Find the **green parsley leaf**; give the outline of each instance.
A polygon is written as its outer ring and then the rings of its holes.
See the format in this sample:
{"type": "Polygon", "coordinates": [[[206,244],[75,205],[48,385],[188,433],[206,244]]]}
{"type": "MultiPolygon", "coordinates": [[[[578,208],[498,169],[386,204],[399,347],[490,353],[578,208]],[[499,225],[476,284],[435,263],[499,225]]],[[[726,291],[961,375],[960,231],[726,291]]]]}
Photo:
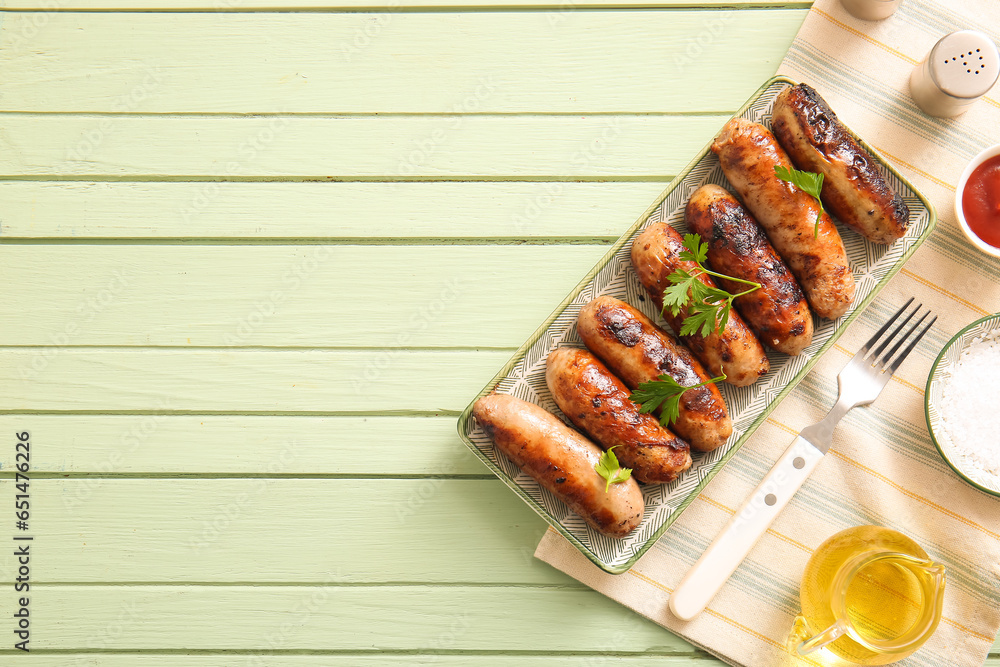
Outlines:
{"type": "Polygon", "coordinates": [[[641,413],[650,414],[661,408],[660,417],[660,423],[665,427],[677,420],[679,416],[679,406],[682,395],[688,390],[715,383],[726,379],[726,374],[689,387],[681,385],[671,376],[664,374],[657,379],[640,384],[630,395],[630,399],[639,405],[641,413]]]}
{"type": "Polygon", "coordinates": [[[816,173],[792,169],[782,166],[775,166],[774,170],[777,177],[798,187],[805,192],[816,199],[819,205],[820,211],[816,218],[814,230],[814,237],[818,237],[818,229],[824,210],[822,201],[820,197],[825,176],[823,173],[816,173]]]}
{"type": "Polygon", "coordinates": [[[703,302],[694,302],[689,310],[689,316],[682,322],[680,336],[700,335],[705,338],[710,335],[716,325],[716,309],[709,307],[703,302]]]}
{"type": "Polygon", "coordinates": [[[663,297],[664,310],[668,308],[674,316],[677,316],[682,308],[686,305],[689,300],[693,284],[700,281],[686,271],[682,270],[677,270],[668,277],[668,281],[672,284],[664,290],[663,297]]]}
{"type": "Polygon", "coordinates": [[[671,284],[663,293],[663,312],[669,310],[673,316],[677,316],[683,307],[688,307],[688,314],[681,326],[680,336],[696,335],[708,336],[715,330],[722,332],[728,321],[731,307],[734,299],[761,288],[758,283],[723,275],[706,269],[704,263],[707,258],[708,244],[702,242],[697,234],[687,234],[684,238],[685,249],[679,253],[680,259],[697,264],[696,274],[679,268],[666,278],[671,284]],[[738,294],[732,294],[720,288],[706,284],[698,278],[702,273],[750,285],[751,288],[738,294]]]}
{"type": "Polygon", "coordinates": [[[616,456],[612,450],[618,446],[613,446],[603,453],[599,461],[595,466],[595,471],[607,480],[605,492],[608,492],[611,483],[618,483],[626,481],[631,475],[632,469],[621,467],[616,456]]]}
{"type": "Polygon", "coordinates": [[[702,243],[700,237],[696,234],[686,234],[684,237],[684,245],[686,249],[679,254],[682,260],[692,261],[700,265],[707,259],[708,243],[702,243]]]}

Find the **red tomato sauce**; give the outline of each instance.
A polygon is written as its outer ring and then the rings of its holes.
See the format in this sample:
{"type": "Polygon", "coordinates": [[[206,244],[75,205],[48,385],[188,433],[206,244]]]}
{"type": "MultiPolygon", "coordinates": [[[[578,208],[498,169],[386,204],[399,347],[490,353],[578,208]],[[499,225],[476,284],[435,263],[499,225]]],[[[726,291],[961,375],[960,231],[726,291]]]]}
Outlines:
{"type": "Polygon", "coordinates": [[[995,156],[977,167],[969,177],[962,194],[962,209],[968,225],[974,234],[989,245],[1000,248],[1000,156],[995,156]]]}

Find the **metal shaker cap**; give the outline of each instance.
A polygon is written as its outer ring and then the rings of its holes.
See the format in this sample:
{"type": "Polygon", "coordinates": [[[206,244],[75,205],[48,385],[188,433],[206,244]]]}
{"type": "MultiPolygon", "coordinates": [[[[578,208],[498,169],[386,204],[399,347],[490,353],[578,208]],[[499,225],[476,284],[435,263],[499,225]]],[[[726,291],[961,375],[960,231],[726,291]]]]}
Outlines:
{"type": "Polygon", "coordinates": [[[947,35],[937,42],[928,56],[928,63],[931,78],[940,90],[953,97],[967,99],[975,99],[987,93],[994,85],[1000,74],[1000,55],[994,42],[982,32],[971,30],[961,30],[947,35]]]}

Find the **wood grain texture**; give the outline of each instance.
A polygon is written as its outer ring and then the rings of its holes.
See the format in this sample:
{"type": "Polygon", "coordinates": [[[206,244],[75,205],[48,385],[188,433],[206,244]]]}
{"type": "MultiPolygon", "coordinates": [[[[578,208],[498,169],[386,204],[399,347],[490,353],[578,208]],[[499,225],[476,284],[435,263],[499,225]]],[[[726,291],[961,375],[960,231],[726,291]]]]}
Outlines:
{"type": "Polygon", "coordinates": [[[664,8],[707,9],[742,7],[778,7],[806,9],[811,5],[811,0],[786,0],[779,2],[768,0],[612,0],[574,0],[570,2],[530,0],[494,0],[474,3],[464,0],[350,0],[340,3],[333,3],[328,0],[296,0],[292,3],[281,4],[272,0],[119,0],[3,0],[0,6],[8,11],[47,12],[100,11],[104,12],[125,11],[153,12],[158,10],[171,11],[235,12],[251,11],[308,12],[334,11],[348,9],[367,9],[371,11],[398,11],[438,9],[443,8],[466,12],[487,11],[498,9],[523,9],[527,10],[550,9],[567,12],[579,9],[627,9],[634,8],[659,9],[664,8]]]}
{"type": "MultiPolygon", "coordinates": [[[[302,650],[387,652],[458,651],[584,653],[640,654],[645,652],[692,656],[692,648],[679,638],[594,591],[581,589],[450,586],[255,586],[39,586],[32,589],[34,608],[48,611],[33,620],[40,638],[35,649],[168,650],[239,650],[247,654],[302,650]],[[553,617],[559,619],[560,632],[550,630],[553,617]]],[[[0,599],[0,613],[11,614],[10,595],[0,599]]]]}
{"type": "MultiPolygon", "coordinates": [[[[85,586],[40,585],[32,589],[35,608],[33,649],[104,649],[163,650],[239,649],[245,651],[289,650],[422,651],[427,650],[513,652],[607,651],[637,654],[647,650],[674,654],[690,650],[684,641],[596,592],[580,588],[449,586],[85,586]],[[552,632],[553,620],[558,619],[559,632],[552,632]]],[[[11,617],[13,595],[0,597],[0,614],[11,617]]]]}
{"type": "Polygon", "coordinates": [[[510,357],[510,351],[413,351],[387,356],[384,364],[370,351],[318,350],[192,350],[182,354],[158,348],[57,348],[39,364],[38,349],[0,349],[0,412],[22,413],[35,411],[197,413],[276,414],[293,413],[343,414],[357,412],[393,415],[397,413],[458,414],[510,357]]]}
{"type": "MultiPolygon", "coordinates": [[[[471,453],[457,435],[455,417],[186,416],[147,414],[139,415],[0,415],[0,434],[28,431],[39,446],[32,454],[31,464],[35,474],[150,475],[199,475],[300,476],[304,475],[407,476],[442,476],[459,475],[492,476],[488,469],[471,453]],[[288,447],[295,453],[277,465],[274,454],[288,447]]],[[[13,469],[14,448],[0,448],[0,474],[13,469]]]]}
{"type": "Polygon", "coordinates": [[[552,11],[500,12],[366,13],[47,13],[42,28],[27,29],[37,17],[10,13],[0,25],[0,65],[6,76],[1,108],[8,111],[258,113],[556,113],[644,113],[734,110],[775,70],[804,17],[805,9],[766,9],[750,11],[576,11],[571,3],[552,11]],[[742,67],[730,67],[734,57],[741,58],[742,67]],[[658,85],[667,76],[671,85],[658,85]]]}
{"type": "MultiPolygon", "coordinates": [[[[579,587],[583,586],[531,556],[547,525],[499,480],[411,479],[42,479],[32,482],[32,532],[40,555],[31,568],[31,582],[144,583],[300,583],[357,584],[394,582],[438,584],[523,584],[579,587]]],[[[282,472],[298,461],[297,447],[292,439],[273,443],[270,470],[282,472]]],[[[18,575],[14,548],[0,556],[0,577],[11,582],[18,575]]],[[[35,437],[36,446],[43,450],[45,442],[35,437]]]]}
{"type": "Polygon", "coordinates": [[[216,180],[374,180],[387,181],[420,179],[483,180],[593,180],[610,178],[666,180],[666,175],[678,173],[715,134],[727,117],[721,114],[676,117],[646,115],[618,116],[464,116],[432,115],[376,117],[248,116],[39,115],[18,113],[6,115],[0,139],[0,178],[18,177],[35,179],[208,180],[177,215],[194,214],[217,194],[216,180]]]}
{"type": "MultiPolygon", "coordinates": [[[[575,652],[570,655],[555,655],[547,653],[500,655],[486,653],[451,655],[438,653],[424,654],[398,654],[390,656],[392,664],[406,667],[457,666],[465,667],[474,661],[476,667],[520,667],[528,663],[545,667],[577,667],[582,664],[587,665],[609,664],[624,667],[705,667],[724,664],[693,648],[682,655],[671,655],[665,652],[672,648],[648,650],[644,655],[625,655],[603,651],[588,653],[575,652]]],[[[221,655],[206,656],[185,654],[161,655],[142,653],[125,655],[106,654],[100,655],[78,654],[69,659],[63,655],[34,654],[19,656],[20,663],[34,667],[174,667],[180,663],[188,667],[217,667],[221,655]]],[[[386,655],[346,654],[326,653],[318,655],[290,655],[274,652],[267,655],[266,664],[271,667],[381,667],[391,661],[386,655]]],[[[987,658],[984,667],[997,667],[1000,663],[1000,656],[987,658]]],[[[228,655],[238,665],[242,655],[228,655]]]]}
{"type": "MultiPolygon", "coordinates": [[[[30,429],[33,442],[33,654],[0,647],[0,661],[63,667],[478,665],[597,665],[693,667],[722,664],[668,632],[530,557],[546,524],[467,452],[455,431],[455,416],[505,361],[618,236],[775,68],[806,13],[807,2],[647,0],[506,0],[476,5],[455,0],[359,0],[339,5],[309,0],[278,6],[271,0],[0,0],[0,246],[0,278],[8,287],[0,314],[0,432],[30,429]]],[[[10,490],[11,446],[0,448],[0,497],[10,490]]],[[[14,555],[0,555],[0,578],[10,580],[14,555]]],[[[0,614],[10,618],[14,595],[3,595],[0,614]]]]}
{"type": "Polygon", "coordinates": [[[372,353],[373,360],[385,364],[407,347],[518,347],[609,250],[607,246],[371,246],[285,245],[235,246],[19,245],[0,248],[0,281],[15,283],[29,266],[32,278],[0,304],[0,345],[100,345],[218,347],[276,346],[314,348],[353,346],[392,349],[384,353],[372,353]]]}
{"type": "MultiPolygon", "coordinates": [[[[146,652],[125,654],[78,654],[68,657],[63,654],[30,654],[18,656],[19,663],[33,667],[177,667],[217,667],[222,663],[240,666],[262,662],[269,667],[384,667],[389,664],[411,667],[467,667],[473,662],[478,667],[521,667],[528,663],[545,667],[578,667],[582,664],[587,665],[611,664],[626,667],[705,667],[722,664],[707,655],[692,651],[684,655],[671,655],[665,651],[676,650],[669,647],[665,649],[648,651],[643,655],[626,655],[597,651],[589,653],[575,652],[569,656],[544,653],[500,655],[487,652],[457,654],[432,653],[416,654],[412,653],[380,654],[374,651],[360,652],[321,652],[312,655],[274,651],[249,653],[215,653],[208,655],[173,653],[166,655],[146,652]]],[[[1000,661],[986,662],[986,667],[996,667],[1000,661]]]]}
{"type": "Polygon", "coordinates": [[[618,237],[665,187],[663,182],[403,182],[253,183],[225,182],[212,185],[213,196],[206,196],[204,183],[166,182],[86,182],[0,181],[0,242],[11,239],[229,239],[359,239],[399,238],[414,239],[517,239],[540,240],[559,238],[612,240],[618,237]]]}

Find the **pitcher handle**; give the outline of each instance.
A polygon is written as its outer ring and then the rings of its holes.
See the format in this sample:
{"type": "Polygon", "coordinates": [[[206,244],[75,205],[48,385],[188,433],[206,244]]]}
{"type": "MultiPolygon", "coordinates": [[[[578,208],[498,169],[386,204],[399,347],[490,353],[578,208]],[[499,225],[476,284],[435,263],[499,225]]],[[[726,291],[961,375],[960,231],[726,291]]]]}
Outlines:
{"type": "Polygon", "coordinates": [[[818,634],[800,643],[796,648],[798,655],[805,655],[821,648],[829,644],[843,636],[847,631],[847,624],[840,620],[818,634]]]}

